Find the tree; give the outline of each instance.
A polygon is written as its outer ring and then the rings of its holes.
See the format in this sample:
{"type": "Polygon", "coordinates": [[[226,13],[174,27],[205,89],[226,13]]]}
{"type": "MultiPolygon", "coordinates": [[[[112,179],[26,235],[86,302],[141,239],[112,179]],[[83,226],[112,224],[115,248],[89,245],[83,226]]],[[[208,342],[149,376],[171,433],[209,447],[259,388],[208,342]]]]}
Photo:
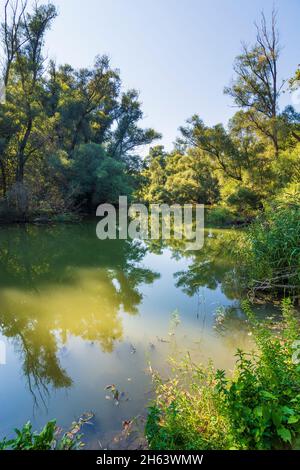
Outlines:
{"type": "MultiPolygon", "coordinates": [[[[139,148],[161,137],[154,129],[144,129],[139,125],[143,115],[137,90],[121,91],[120,71],[112,68],[108,56],[97,56],[93,66],[76,70],[68,64],[60,65],[45,60],[44,47],[45,35],[57,14],[55,7],[50,3],[45,5],[36,3],[30,8],[26,0],[6,0],[4,8],[4,20],[1,27],[4,56],[3,69],[3,79],[6,84],[6,103],[0,103],[0,187],[8,212],[11,206],[21,206],[24,217],[29,205],[38,205],[41,198],[54,197],[53,206],[63,208],[62,201],[72,199],[77,205],[79,194],[91,208],[96,201],[116,201],[116,192],[130,194],[136,186],[137,176],[142,166],[142,161],[138,153],[139,148]],[[114,178],[108,178],[112,172],[114,178]]],[[[15,213],[16,207],[11,207],[15,213]]]]}
{"type": "Polygon", "coordinates": [[[150,203],[160,203],[167,202],[169,198],[168,192],[166,189],[166,183],[167,177],[166,170],[166,166],[168,155],[165,151],[163,146],[159,145],[150,149],[149,153],[144,162],[144,169],[141,174],[140,187],[137,193],[137,198],[150,203]]]}
{"type": "Polygon", "coordinates": [[[11,67],[16,56],[20,51],[22,46],[27,42],[28,38],[21,33],[24,26],[24,16],[27,6],[27,0],[23,2],[18,0],[13,1],[11,0],[6,0],[4,8],[4,20],[1,25],[1,37],[4,55],[3,72],[4,82],[5,88],[8,85],[10,72],[11,67]]]}
{"type": "Polygon", "coordinates": [[[13,13],[10,26],[6,15],[3,28],[5,33],[3,39],[6,56],[5,80],[7,80],[7,104],[3,105],[5,111],[13,115],[13,121],[18,124],[14,131],[9,137],[10,145],[6,150],[12,153],[12,157],[16,164],[14,170],[16,183],[23,183],[25,166],[28,160],[38,152],[44,145],[48,137],[47,126],[41,102],[42,90],[42,77],[44,70],[44,63],[43,50],[45,33],[50,26],[57,13],[54,5],[34,5],[32,12],[26,12],[26,2],[21,9],[21,13],[17,16],[18,1],[13,7],[13,13]]]}
{"type": "Polygon", "coordinates": [[[257,132],[265,136],[271,141],[274,148],[274,153],[277,158],[279,152],[278,131],[278,110],[279,106],[278,102],[284,82],[278,84],[278,61],[280,53],[279,38],[276,21],[276,12],[273,10],[270,30],[268,30],[267,22],[264,14],[262,12],[260,25],[256,25],[257,33],[255,46],[249,48],[245,43],[242,47],[242,53],[236,59],[234,66],[234,70],[237,76],[230,87],[225,88],[225,93],[233,97],[235,104],[246,111],[249,120],[257,132]]]}
{"type": "Polygon", "coordinates": [[[67,151],[71,157],[77,145],[94,141],[100,144],[104,142],[108,130],[114,121],[118,107],[118,99],[121,83],[119,72],[111,68],[108,57],[104,55],[96,57],[94,67],[75,70],[69,65],[57,67],[52,61],[50,67],[49,80],[46,85],[47,89],[46,104],[50,116],[58,116],[56,128],[56,134],[59,140],[59,145],[67,151]]]}
{"type": "Polygon", "coordinates": [[[82,203],[86,201],[85,206],[91,210],[99,204],[104,202],[117,203],[120,195],[130,195],[131,191],[131,184],[130,177],[125,174],[124,164],[110,157],[100,145],[93,143],[88,144],[82,144],[76,148],[70,165],[68,171],[68,188],[74,195],[76,201],[82,203]]]}
{"type": "Polygon", "coordinates": [[[111,132],[110,140],[108,148],[108,152],[113,158],[120,159],[128,159],[128,155],[138,147],[150,144],[154,141],[161,138],[162,135],[152,129],[142,129],[138,126],[138,122],[143,118],[143,114],[139,100],[139,96],[137,90],[130,90],[122,95],[120,105],[117,111],[116,118],[116,129],[111,132]]]}
{"type": "Polygon", "coordinates": [[[298,142],[300,142],[300,113],[296,112],[296,111],[293,106],[289,105],[284,110],[281,115],[281,119],[282,119],[288,134],[294,139],[298,142]]]}
{"type": "Polygon", "coordinates": [[[169,197],[172,203],[177,203],[182,204],[187,203],[212,204],[217,202],[220,196],[219,189],[219,183],[218,178],[214,175],[213,170],[208,157],[204,152],[198,149],[191,149],[185,154],[175,152],[169,155],[167,162],[166,170],[167,174],[166,189],[169,193],[169,197]]]}
{"type": "Polygon", "coordinates": [[[227,176],[235,180],[241,181],[242,177],[241,172],[241,156],[233,141],[228,133],[224,128],[222,124],[218,124],[210,128],[204,124],[202,120],[196,114],[192,118],[187,121],[187,126],[179,128],[182,135],[177,142],[178,145],[184,145],[185,148],[190,147],[195,147],[200,149],[212,158],[213,161],[217,168],[224,172],[227,176]]]}

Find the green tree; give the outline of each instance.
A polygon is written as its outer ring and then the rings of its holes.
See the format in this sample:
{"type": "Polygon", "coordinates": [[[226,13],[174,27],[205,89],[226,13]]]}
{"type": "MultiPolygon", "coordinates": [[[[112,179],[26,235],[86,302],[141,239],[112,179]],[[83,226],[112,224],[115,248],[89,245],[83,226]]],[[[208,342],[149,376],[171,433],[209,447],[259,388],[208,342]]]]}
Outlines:
{"type": "Polygon", "coordinates": [[[231,86],[225,88],[225,93],[233,97],[235,104],[246,112],[249,120],[258,133],[268,138],[272,143],[276,158],[279,152],[278,129],[278,104],[283,83],[279,84],[278,71],[278,61],[280,53],[279,38],[276,21],[276,12],[273,10],[270,31],[269,31],[266,19],[262,12],[260,24],[256,25],[257,33],[255,45],[249,48],[245,43],[242,47],[242,53],[235,59],[234,69],[236,77],[231,86]]]}
{"type": "Polygon", "coordinates": [[[213,173],[208,156],[202,151],[198,149],[190,149],[186,154],[176,153],[170,155],[168,159],[166,168],[167,174],[166,188],[169,193],[171,201],[182,204],[187,203],[193,203],[212,204],[217,202],[220,196],[219,189],[219,182],[213,173]]]}

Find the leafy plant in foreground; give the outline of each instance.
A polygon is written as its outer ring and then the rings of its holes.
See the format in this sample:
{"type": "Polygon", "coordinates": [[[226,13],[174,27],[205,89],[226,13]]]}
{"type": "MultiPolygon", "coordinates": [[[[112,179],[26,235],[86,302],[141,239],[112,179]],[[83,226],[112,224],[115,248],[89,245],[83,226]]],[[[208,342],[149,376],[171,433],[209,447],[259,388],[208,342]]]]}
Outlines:
{"type": "Polygon", "coordinates": [[[254,293],[261,292],[265,293],[268,292],[292,296],[296,298],[299,294],[300,290],[300,206],[296,204],[293,206],[274,206],[252,224],[246,234],[246,238],[239,254],[239,258],[244,260],[244,267],[246,282],[248,287],[252,287],[254,293]]]}
{"type": "Polygon", "coordinates": [[[217,387],[223,407],[223,412],[227,417],[241,447],[247,449],[266,449],[292,447],[297,444],[300,431],[300,366],[293,363],[293,345],[299,336],[299,327],[291,308],[290,301],[284,300],[282,307],[284,322],[284,328],[281,335],[275,336],[266,327],[259,325],[247,302],[243,306],[252,327],[258,352],[249,354],[242,351],[237,351],[236,371],[233,378],[226,378],[224,371],[218,371],[216,376],[218,381],[217,387]]]}
{"type": "Polygon", "coordinates": [[[234,375],[228,377],[224,371],[215,371],[212,367],[206,368],[192,364],[191,361],[177,365],[176,377],[164,383],[161,379],[157,380],[157,395],[155,403],[150,409],[146,429],[146,434],[151,449],[255,449],[259,450],[299,448],[300,442],[300,365],[294,359],[295,345],[300,340],[299,324],[289,300],[285,300],[282,305],[283,321],[283,330],[276,335],[257,321],[247,302],[242,305],[249,321],[257,349],[249,354],[238,350],[234,375]]]}
{"type": "Polygon", "coordinates": [[[71,429],[60,437],[61,433],[60,429],[56,425],[56,421],[54,420],[49,421],[44,427],[40,433],[33,432],[31,423],[29,422],[25,424],[21,430],[15,429],[16,436],[12,439],[8,440],[5,437],[0,443],[0,450],[8,450],[6,449],[15,450],[78,450],[85,445],[81,441],[82,436],[79,432],[84,421],[90,420],[89,416],[88,419],[80,418],[78,422],[72,423],[71,429]]]}

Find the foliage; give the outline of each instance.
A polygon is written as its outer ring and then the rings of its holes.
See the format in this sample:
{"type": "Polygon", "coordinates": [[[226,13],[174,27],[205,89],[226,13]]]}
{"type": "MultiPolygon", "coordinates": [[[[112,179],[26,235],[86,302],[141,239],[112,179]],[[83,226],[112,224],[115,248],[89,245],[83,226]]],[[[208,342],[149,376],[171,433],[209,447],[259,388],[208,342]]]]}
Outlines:
{"type": "Polygon", "coordinates": [[[144,129],[139,126],[143,115],[137,90],[121,90],[120,72],[112,68],[107,56],[97,56],[93,67],[76,70],[67,64],[59,65],[44,58],[45,36],[57,15],[56,7],[50,3],[45,5],[41,4],[8,0],[5,4],[1,32],[3,55],[3,72],[6,91],[6,101],[0,104],[0,194],[3,219],[25,220],[45,212],[57,214],[77,209],[87,210],[104,201],[116,202],[116,195],[131,194],[136,185],[135,178],[143,162],[136,152],[141,146],[152,143],[161,136],[152,129],[144,129]],[[26,196],[21,210],[10,195],[16,193],[16,184],[19,193],[23,192],[26,196]]]}
{"type": "Polygon", "coordinates": [[[155,377],[157,397],[155,403],[150,407],[145,429],[145,433],[151,450],[188,450],[199,449],[203,450],[226,449],[231,447],[231,438],[228,433],[228,424],[218,411],[215,400],[214,378],[210,371],[206,371],[193,365],[188,357],[184,362],[173,366],[180,371],[177,377],[164,383],[159,377],[155,377]]]}
{"type": "Polygon", "coordinates": [[[142,172],[142,182],[137,197],[148,202],[157,203],[165,202],[182,204],[187,203],[194,203],[211,204],[217,202],[220,196],[219,185],[218,179],[214,175],[211,168],[211,163],[205,154],[199,149],[191,149],[186,153],[175,151],[167,154],[161,145],[152,149],[145,163],[146,168],[142,172]]]}
{"type": "Polygon", "coordinates": [[[217,179],[213,174],[210,163],[207,157],[199,150],[194,149],[185,154],[175,152],[169,155],[166,162],[166,172],[167,176],[165,185],[168,192],[170,201],[175,203],[183,204],[187,202],[192,203],[212,204],[218,202],[219,198],[219,183],[217,179]]]}
{"type": "Polygon", "coordinates": [[[217,389],[220,394],[223,412],[227,416],[240,447],[244,449],[264,449],[289,448],[295,445],[300,435],[300,396],[299,392],[300,378],[300,366],[292,361],[294,351],[293,347],[295,340],[299,338],[299,326],[292,314],[289,301],[284,301],[282,307],[285,326],[282,337],[275,336],[266,328],[259,325],[247,303],[244,303],[244,309],[254,330],[256,344],[259,354],[253,353],[249,355],[241,351],[237,353],[236,369],[235,376],[231,379],[226,378],[224,371],[218,371],[217,376],[218,381],[217,389]]]}
{"type": "Polygon", "coordinates": [[[31,450],[79,450],[84,445],[81,441],[81,435],[77,433],[80,431],[81,421],[73,423],[71,430],[59,437],[61,431],[57,428],[55,419],[47,423],[40,433],[33,432],[31,423],[29,422],[25,424],[21,430],[15,429],[16,438],[8,440],[5,437],[0,443],[0,450],[7,450],[5,449],[22,451],[31,450]]]}
{"type": "Polygon", "coordinates": [[[229,205],[234,207],[239,214],[250,215],[254,213],[262,206],[261,201],[260,195],[256,192],[248,188],[244,187],[239,187],[236,192],[232,194],[228,197],[227,201],[229,205]]]}
{"type": "MultiPolygon", "coordinates": [[[[274,201],[277,206],[281,208],[284,208],[285,206],[289,207],[293,207],[295,208],[300,207],[300,183],[298,182],[292,183],[294,182],[290,183],[286,186],[277,194],[275,199],[274,201]]],[[[272,200],[270,204],[270,210],[272,207],[272,200]]]]}
{"type": "Polygon", "coordinates": [[[293,195],[290,200],[284,192],[281,197],[283,204],[278,204],[272,203],[267,211],[254,222],[245,234],[244,242],[241,247],[238,253],[239,258],[243,260],[244,275],[248,286],[252,287],[256,290],[264,291],[266,292],[271,291],[280,293],[284,292],[294,296],[299,295],[300,287],[300,248],[299,244],[300,236],[300,207],[293,195]],[[288,204],[288,200],[292,202],[288,204]]]}
{"type": "MultiPolygon", "coordinates": [[[[220,209],[214,207],[208,215],[216,223],[224,224],[224,213],[227,208],[228,220],[231,212],[237,218],[237,222],[248,222],[256,215],[262,212],[267,203],[275,199],[291,184],[299,181],[300,155],[299,151],[300,131],[300,116],[291,105],[281,111],[279,105],[284,83],[280,81],[279,67],[280,48],[276,14],[274,10],[269,24],[263,13],[260,21],[256,26],[256,41],[252,46],[242,45],[242,50],[234,62],[234,77],[231,84],[224,90],[233,100],[238,109],[226,126],[220,123],[210,126],[206,125],[199,115],[195,114],[182,126],[173,151],[168,153],[160,146],[160,158],[155,158],[150,154],[142,175],[141,186],[137,196],[148,202],[202,203],[210,205],[220,204],[220,209]]],[[[299,70],[290,82],[291,90],[299,87],[299,70]]]]}
{"type": "Polygon", "coordinates": [[[130,177],[126,173],[125,164],[110,157],[100,145],[96,144],[82,144],[75,149],[72,161],[69,168],[69,180],[70,189],[73,194],[73,199],[81,201],[88,200],[90,207],[96,206],[100,203],[108,201],[112,203],[118,202],[119,195],[131,195],[130,177]]]}
{"type": "Polygon", "coordinates": [[[226,207],[222,206],[215,206],[213,207],[208,209],[206,213],[206,220],[208,225],[224,226],[233,224],[236,220],[236,218],[230,209],[226,207]]]}
{"type": "MultiPolygon", "coordinates": [[[[282,90],[278,65],[280,49],[276,23],[276,13],[272,15],[270,28],[263,14],[257,28],[256,42],[250,47],[244,45],[234,64],[235,75],[230,86],[224,92],[231,96],[238,109],[227,125],[218,123],[208,127],[196,113],[182,126],[173,150],[166,152],[162,145],[150,148],[149,155],[143,160],[137,153],[143,145],[150,145],[162,136],[154,130],[140,127],[143,114],[138,92],[134,90],[123,90],[120,72],[112,67],[107,55],[97,56],[92,67],[75,69],[68,64],[61,65],[46,60],[44,52],[46,35],[57,15],[55,5],[30,4],[8,0],[4,6],[4,21],[1,26],[3,57],[3,77],[6,88],[6,101],[0,105],[0,220],[23,221],[41,216],[48,217],[78,211],[91,211],[101,202],[115,203],[121,193],[149,203],[202,203],[212,207],[220,203],[220,209],[209,213],[216,224],[218,214],[223,224],[225,208],[239,220],[247,221],[262,210],[263,205],[281,195],[283,190],[299,180],[299,166],[300,116],[291,105],[280,111],[279,101],[282,90]]],[[[298,70],[289,83],[291,90],[299,87],[298,70]]]]}
{"type": "Polygon", "coordinates": [[[185,363],[177,365],[177,375],[165,383],[156,377],[156,389],[157,395],[155,403],[150,409],[146,427],[146,433],[151,449],[234,449],[261,450],[298,448],[300,440],[300,365],[294,360],[295,342],[299,340],[299,322],[292,309],[290,301],[284,300],[282,307],[284,326],[283,331],[276,335],[269,330],[267,325],[261,325],[256,319],[247,302],[243,306],[253,332],[256,348],[254,352],[247,354],[241,350],[237,352],[236,367],[232,376],[227,376],[225,371],[215,371],[212,367],[195,366],[189,357],[185,363]]]}

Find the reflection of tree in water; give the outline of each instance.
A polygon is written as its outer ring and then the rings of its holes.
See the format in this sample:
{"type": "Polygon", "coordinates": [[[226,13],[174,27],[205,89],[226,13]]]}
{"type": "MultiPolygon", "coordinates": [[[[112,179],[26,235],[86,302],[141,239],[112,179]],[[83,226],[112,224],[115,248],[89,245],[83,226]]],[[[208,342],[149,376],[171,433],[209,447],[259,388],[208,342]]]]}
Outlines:
{"type": "MultiPolygon", "coordinates": [[[[236,239],[236,232],[232,230],[210,230],[205,232],[205,240],[204,247],[199,250],[191,252],[185,250],[186,241],[171,240],[164,244],[164,247],[168,247],[172,250],[174,258],[177,259],[183,256],[189,258],[191,262],[187,270],[181,271],[174,274],[177,280],[176,285],[182,288],[187,295],[192,296],[199,293],[199,288],[204,287],[214,290],[220,286],[225,295],[230,299],[239,298],[241,293],[236,273],[236,269],[232,254],[232,249],[236,239]]],[[[153,244],[154,250],[159,251],[158,244],[153,244]]]]}
{"type": "Polygon", "coordinates": [[[30,389],[37,388],[41,396],[50,384],[56,388],[68,387],[73,383],[59,363],[58,354],[60,346],[66,343],[69,335],[79,336],[83,339],[99,343],[103,351],[111,352],[116,342],[122,339],[123,329],[120,314],[121,306],[128,314],[135,314],[142,299],[138,286],[142,283],[152,283],[158,275],[139,265],[147,251],[139,242],[118,240],[99,242],[95,234],[95,224],[88,224],[52,227],[21,227],[17,229],[10,228],[1,232],[0,239],[0,323],[2,333],[10,338],[14,338],[23,357],[23,368],[28,380],[30,389]]]}
{"type": "MultiPolygon", "coordinates": [[[[210,230],[205,230],[205,242],[202,250],[192,251],[186,251],[186,241],[173,239],[161,242],[156,240],[149,241],[148,245],[150,250],[156,253],[162,253],[163,249],[170,249],[172,253],[172,257],[177,260],[183,257],[188,259],[189,265],[187,269],[175,273],[176,286],[180,288],[189,296],[197,298],[196,318],[201,322],[203,330],[205,329],[209,320],[208,311],[206,303],[206,295],[205,288],[215,290],[219,287],[228,299],[241,299],[242,291],[236,270],[236,262],[232,255],[233,247],[236,242],[237,236],[237,232],[229,229],[220,230],[216,229],[210,230]]],[[[216,332],[224,334],[224,328],[232,333],[233,330],[239,331],[241,325],[245,326],[245,319],[239,306],[232,306],[227,309],[223,319],[224,321],[223,325],[216,323],[216,332]]]]}
{"type": "Polygon", "coordinates": [[[219,334],[223,336],[230,332],[234,331],[238,331],[238,333],[244,332],[244,333],[248,332],[248,326],[247,318],[243,311],[241,307],[236,305],[225,307],[220,307],[216,310],[215,323],[215,329],[219,334]]]}
{"type": "Polygon", "coordinates": [[[1,317],[1,331],[7,338],[13,338],[18,350],[23,358],[23,370],[28,382],[29,389],[37,404],[37,397],[35,391],[36,390],[40,398],[44,403],[44,395],[48,393],[48,387],[50,384],[56,388],[69,387],[72,383],[66,372],[61,366],[57,354],[57,348],[56,339],[52,332],[46,331],[40,327],[39,322],[32,319],[20,318],[16,315],[13,319],[10,312],[5,312],[1,317]]]}

